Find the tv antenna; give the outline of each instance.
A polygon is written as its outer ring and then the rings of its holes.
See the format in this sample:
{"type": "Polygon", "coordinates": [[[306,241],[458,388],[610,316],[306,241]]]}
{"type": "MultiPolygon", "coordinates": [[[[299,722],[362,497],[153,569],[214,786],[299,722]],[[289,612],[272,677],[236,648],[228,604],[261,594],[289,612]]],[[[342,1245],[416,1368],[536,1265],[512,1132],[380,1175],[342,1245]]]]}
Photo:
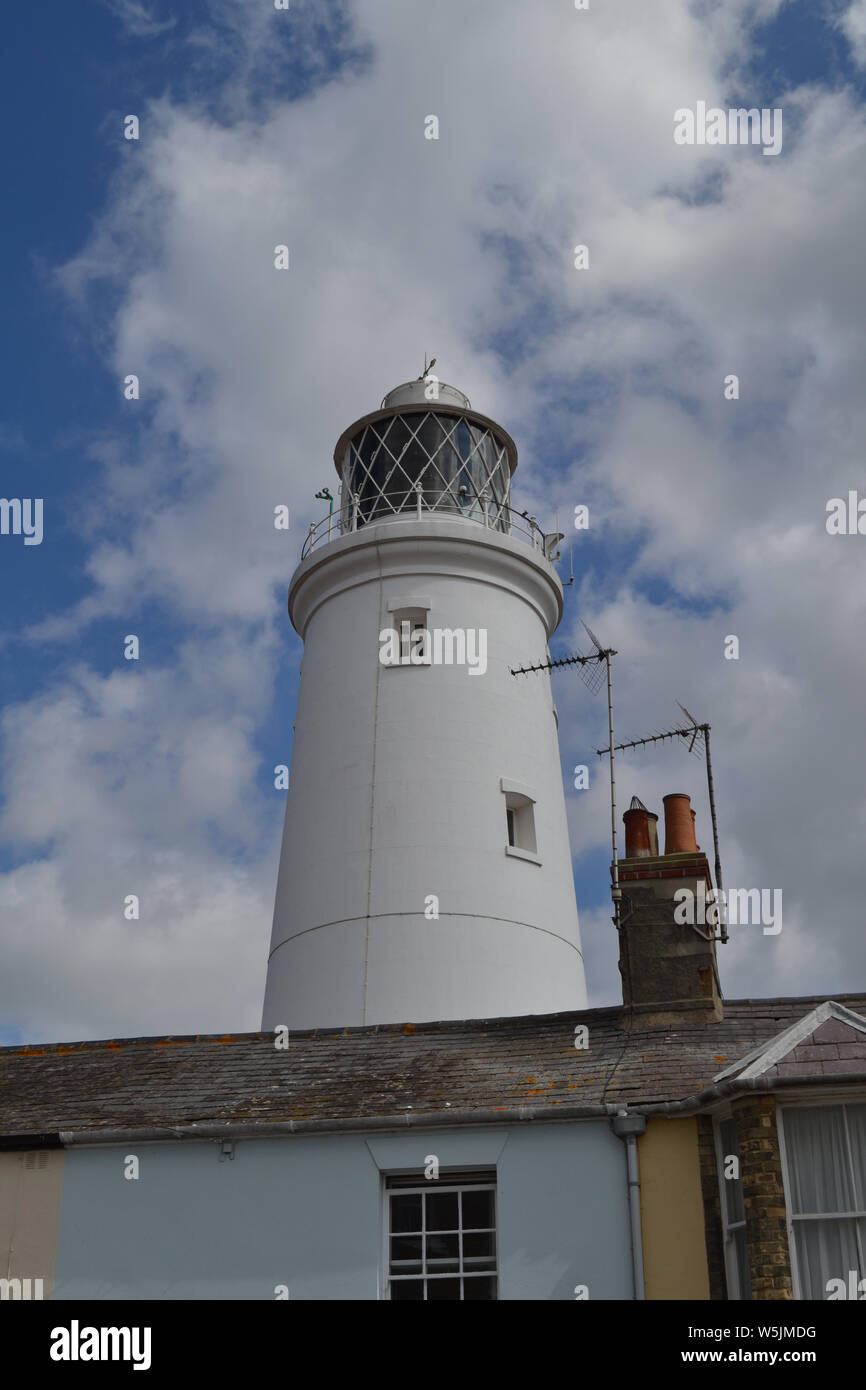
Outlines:
{"type": "Polygon", "coordinates": [[[658,742],[679,739],[687,744],[689,752],[700,759],[704,758],[706,764],[708,797],[713,837],[716,893],[720,908],[719,917],[721,932],[717,939],[724,943],[728,942],[727,914],[724,908],[722,872],[721,867],[710,748],[710,724],[698,722],[685,706],[676,701],[689,723],[680,723],[672,729],[614,745],[612,735],[609,748],[596,750],[598,757],[612,752],[614,747],[618,751],[646,746],[658,742]]]}
{"type": "Polygon", "coordinates": [[[710,748],[710,724],[698,722],[685,706],[676,701],[688,723],[679,723],[673,729],[654,733],[642,738],[615,743],[612,688],[612,658],[619,653],[614,649],[605,648],[586,623],[581,620],[595,650],[585,655],[579,651],[571,657],[556,659],[526,667],[512,668],[511,674],[517,676],[576,665],[582,680],[592,694],[596,694],[607,678],[609,745],[605,748],[596,750],[598,756],[608,755],[610,775],[612,874],[611,896],[614,908],[613,921],[618,930],[621,924],[622,892],[619,881],[617,840],[615,752],[677,739],[686,743],[689,752],[706,762],[708,797],[713,837],[715,877],[721,932],[718,938],[723,944],[728,941],[727,916],[724,906],[722,876],[710,748]]]}

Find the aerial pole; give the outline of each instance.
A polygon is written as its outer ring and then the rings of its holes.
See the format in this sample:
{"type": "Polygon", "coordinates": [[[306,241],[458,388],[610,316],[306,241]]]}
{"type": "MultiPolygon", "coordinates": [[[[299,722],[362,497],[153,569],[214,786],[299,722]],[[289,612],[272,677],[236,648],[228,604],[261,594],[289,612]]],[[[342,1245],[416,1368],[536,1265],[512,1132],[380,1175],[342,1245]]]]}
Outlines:
{"type": "Polygon", "coordinates": [[[719,900],[720,925],[722,929],[720,939],[724,943],[728,941],[727,917],[726,906],[724,897],[714,794],[714,789],[710,750],[710,724],[700,726],[704,736],[709,803],[714,844],[716,887],[719,900]]]}
{"type": "Polygon", "coordinates": [[[612,866],[613,879],[611,892],[614,908],[614,925],[619,929],[622,892],[619,883],[617,837],[616,802],[615,757],[612,687],[611,651],[604,652],[606,668],[608,701],[609,743],[610,753],[609,759],[611,816],[612,866]]]}
{"type": "Polygon", "coordinates": [[[708,796],[714,847],[714,861],[718,918],[721,932],[717,939],[724,943],[728,942],[727,918],[726,907],[723,896],[723,887],[711,760],[710,753],[710,724],[698,723],[686,708],[677,702],[691,723],[687,726],[678,726],[672,730],[658,733],[614,745],[612,732],[609,748],[596,750],[598,757],[611,752],[615,746],[617,751],[646,746],[653,743],[677,738],[689,740],[689,751],[700,757],[698,740],[702,740],[706,761],[708,796]]]}

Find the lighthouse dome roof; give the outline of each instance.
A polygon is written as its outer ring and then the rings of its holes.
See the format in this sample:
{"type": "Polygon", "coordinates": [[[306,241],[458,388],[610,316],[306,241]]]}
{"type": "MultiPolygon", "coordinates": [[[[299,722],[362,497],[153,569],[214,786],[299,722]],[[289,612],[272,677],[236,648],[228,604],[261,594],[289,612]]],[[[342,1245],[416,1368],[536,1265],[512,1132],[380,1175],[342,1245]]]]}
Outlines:
{"type": "Polygon", "coordinates": [[[435,408],[436,404],[450,404],[463,409],[471,409],[470,399],[458,389],[443,382],[438,382],[438,391],[432,403],[430,393],[430,378],[421,378],[400,385],[390,391],[383,399],[380,409],[409,405],[427,405],[435,408]]]}

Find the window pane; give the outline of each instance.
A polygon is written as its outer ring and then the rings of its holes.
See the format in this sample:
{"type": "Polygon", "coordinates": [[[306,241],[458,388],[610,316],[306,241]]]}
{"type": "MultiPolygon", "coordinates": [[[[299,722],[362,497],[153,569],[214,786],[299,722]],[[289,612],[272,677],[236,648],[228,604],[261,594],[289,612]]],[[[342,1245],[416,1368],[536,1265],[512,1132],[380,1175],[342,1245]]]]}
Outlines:
{"type": "Polygon", "coordinates": [[[745,1212],[741,1180],[722,1177],[726,1194],[728,1219],[731,1224],[745,1220],[745,1212]]]}
{"type": "Polygon", "coordinates": [[[424,1280],[392,1280],[390,1288],[391,1301],[424,1301],[424,1280]]]}
{"type": "Polygon", "coordinates": [[[748,1259],[747,1235],[744,1227],[733,1233],[735,1248],[739,1290],[739,1300],[751,1300],[749,1257],[748,1259]]]}
{"type": "Polygon", "coordinates": [[[493,1232],[479,1234],[465,1234],[463,1238],[463,1249],[464,1259],[491,1258],[495,1253],[495,1237],[493,1232]]]}
{"type": "Polygon", "coordinates": [[[429,1279],[427,1286],[427,1301],[435,1300],[460,1301],[460,1278],[429,1279]]]}
{"type": "Polygon", "coordinates": [[[734,1223],[745,1219],[741,1179],[725,1178],[726,1160],[733,1155],[739,1159],[739,1152],[736,1125],[734,1119],[726,1119],[719,1124],[722,1165],[720,1176],[721,1185],[725,1195],[726,1211],[728,1223],[734,1223]]]}
{"type": "Polygon", "coordinates": [[[478,1277],[480,1278],[464,1278],[464,1301],[497,1300],[497,1282],[495,1278],[478,1277]]]}
{"type": "Polygon", "coordinates": [[[397,1232],[420,1231],[422,1227],[421,1212],[421,1194],[391,1195],[391,1231],[397,1232]]]}
{"type": "Polygon", "coordinates": [[[432,1193],[426,1194],[426,1231],[455,1231],[458,1227],[458,1192],[449,1193],[432,1193]]]}
{"type": "Polygon", "coordinates": [[[494,1228],[494,1207],[493,1202],[494,1194],[492,1190],[482,1190],[478,1191],[466,1190],[461,1193],[462,1201],[463,1229],[494,1228]]]}
{"type": "Polygon", "coordinates": [[[459,1271],[459,1235],[432,1235],[427,1237],[427,1262],[429,1271],[441,1273],[453,1269],[454,1273],[459,1271]]]}
{"type": "Polygon", "coordinates": [[[847,1292],[849,1271],[859,1269],[855,1224],[854,1220],[821,1220],[817,1221],[794,1221],[794,1228],[801,1287],[801,1297],[805,1299],[828,1299],[827,1282],[831,1279],[842,1278],[847,1292]]]}
{"type": "Polygon", "coordinates": [[[421,1264],[422,1236],[392,1237],[391,1244],[392,1273],[421,1273],[422,1268],[421,1264]],[[402,1262],[399,1268],[392,1268],[398,1262],[402,1262]]]}
{"type": "Polygon", "coordinates": [[[853,1210],[854,1198],[843,1117],[841,1105],[803,1108],[786,1107],[784,1113],[784,1129],[788,1160],[792,1209],[793,1213],[833,1213],[853,1210]]]}

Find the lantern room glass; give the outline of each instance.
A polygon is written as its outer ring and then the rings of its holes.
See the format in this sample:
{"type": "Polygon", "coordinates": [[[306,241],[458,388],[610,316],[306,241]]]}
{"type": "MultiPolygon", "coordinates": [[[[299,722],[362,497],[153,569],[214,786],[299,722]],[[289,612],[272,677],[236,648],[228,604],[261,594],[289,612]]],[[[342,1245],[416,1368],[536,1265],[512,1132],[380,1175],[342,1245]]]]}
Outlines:
{"type": "Polygon", "coordinates": [[[400,413],[365,425],[348,444],[342,467],[345,507],[350,516],[357,503],[356,526],[402,514],[414,514],[420,491],[421,506],[425,511],[450,512],[484,523],[486,503],[487,525],[507,533],[510,473],[505,446],[491,430],[462,416],[439,412],[400,413]]]}

